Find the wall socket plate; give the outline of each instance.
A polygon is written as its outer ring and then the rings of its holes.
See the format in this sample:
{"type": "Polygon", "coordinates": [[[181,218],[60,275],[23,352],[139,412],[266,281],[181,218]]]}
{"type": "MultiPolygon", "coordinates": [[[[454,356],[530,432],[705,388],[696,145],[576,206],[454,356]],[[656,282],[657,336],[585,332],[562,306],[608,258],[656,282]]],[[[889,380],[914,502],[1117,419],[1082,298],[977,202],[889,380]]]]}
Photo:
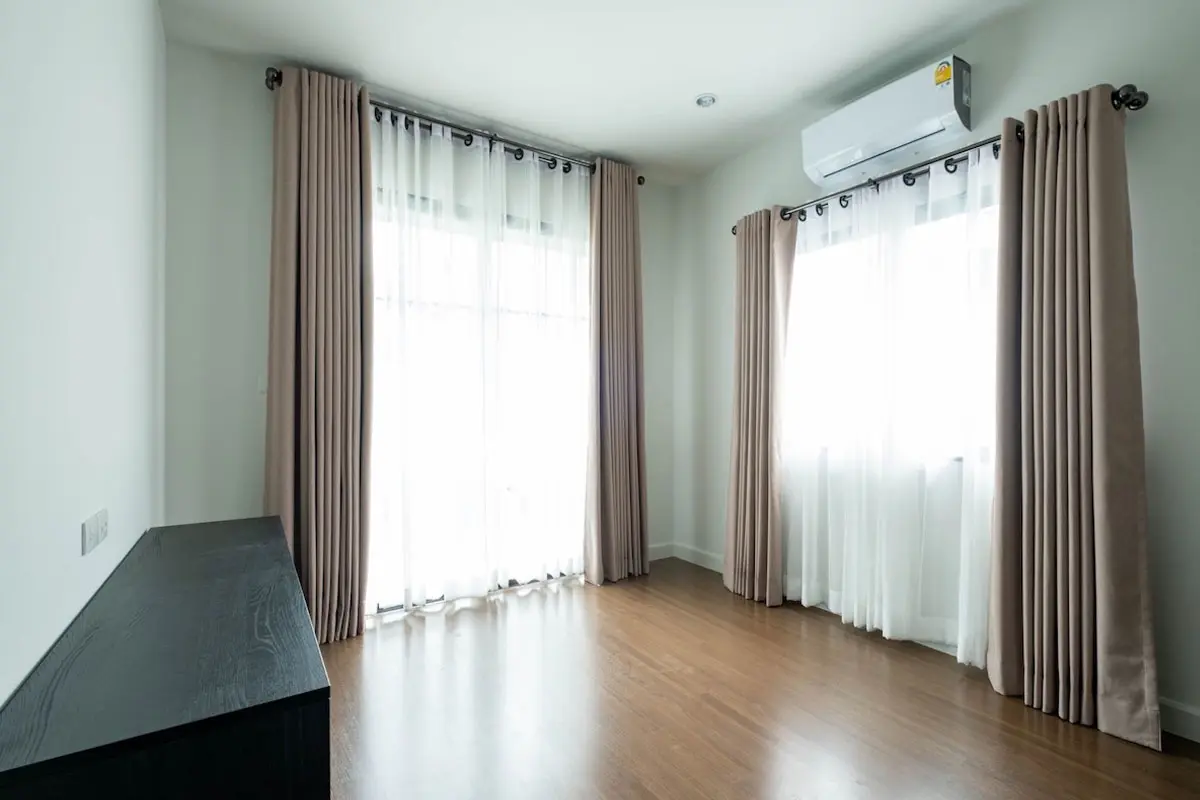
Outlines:
{"type": "Polygon", "coordinates": [[[82,555],[86,555],[90,552],[106,538],[108,533],[108,509],[101,509],[82,523],[81,530],[81,545],[82,555]]]}

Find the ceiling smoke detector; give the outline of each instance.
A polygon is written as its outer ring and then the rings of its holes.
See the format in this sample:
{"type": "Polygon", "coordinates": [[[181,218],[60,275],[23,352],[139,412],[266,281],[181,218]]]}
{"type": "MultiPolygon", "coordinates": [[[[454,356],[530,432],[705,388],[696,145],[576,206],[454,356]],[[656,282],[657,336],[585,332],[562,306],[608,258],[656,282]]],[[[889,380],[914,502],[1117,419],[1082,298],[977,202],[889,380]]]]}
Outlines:
{"type": "Polygon", "coordinates": [[[718,101],[715,95],[708,93],[699,95],[695,99],[695,104],[701,108],[708,108],[713,106],[718,101]]]}

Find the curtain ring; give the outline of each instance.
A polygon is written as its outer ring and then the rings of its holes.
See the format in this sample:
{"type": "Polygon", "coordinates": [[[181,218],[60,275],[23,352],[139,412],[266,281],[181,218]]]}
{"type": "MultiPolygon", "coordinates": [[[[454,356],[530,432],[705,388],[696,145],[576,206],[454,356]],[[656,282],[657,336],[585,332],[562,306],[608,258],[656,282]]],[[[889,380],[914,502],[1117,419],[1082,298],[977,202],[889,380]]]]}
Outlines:
{"type": "Polygon", "coordinates": [[[523,148],[517,148],[514,152],[514,158],[519,161],[524,159],[524,152],[523,148]]]}
{"type": "Polygon", "coordinates": [[[785,221],[789,221],[794,215],[794,211],[785,208],[781,208],[780,212],[780,216],[781,220],[785,221]]]}
{"type": "Polygon", "coordinates": [[[992,148],[992,152],[994,158],[998,159],[1000,154],[1001,146],[999,142],[994,142],[992,148]]]}
{"type": "Polygon", "coordinates": [[[383,112],[381,108],[375,107],[374,110],[374,118],[377,123],[382,123],[383,112]]]}
{"type": "Polygon", "coordinates": [[[806,222],[807,216],[806,209],[800,209],[798,213],[798,217],[800,222],[806,222]]]}
{"type": "Polygon", "coordinates": [[[473,146],[474,138],[473,134],[468,133],[464,136],[463,140],[464,146],[469,147],[473,146]]]}
{"type": "Polygon", "coordinates": [[[908,172],[903,175],[902,180],[905,185],[911,187],[915,185],[916,181],[916,176],[913,172],[908,172]]]}
{"type": "Polygon", "coordinates": [[[840,206],[844,209],[849,207],[850,201],[850,195],[841,195],[838,200],[840,206]]]}
{"type": "Polygon", "coordinates": [[[823,216],[824,211],[827,204],[823,203],[818,203],[815,207],[816,212],[819,216],[823,216]]]}
{"type": "Polygon", "coordinates": [[[571,172],[572,166],[571,162],[567,161],[563,161],[563,170],[564,174],[568,174],[571,172]]]}
{"type": "Polygon", "coordinates": [[[404,121],[404,129],[407,131],[412,129],[413,125],[413,119],[407,116],[404,121]]]}
{"type": "Polygon", "coordinates": [[[958,168],[958,163],[953,157],[945,159],[947,160],[944,163],[944,167],[947,173],[951,173],[952,174],[956,172],[958,168]]]}
{"type": "Polygon", "coordinates": [[[555,157],[551,157],[547,163],[550,170],[554,170],[557,169],[558,163],[558,159],[555,157]]]}

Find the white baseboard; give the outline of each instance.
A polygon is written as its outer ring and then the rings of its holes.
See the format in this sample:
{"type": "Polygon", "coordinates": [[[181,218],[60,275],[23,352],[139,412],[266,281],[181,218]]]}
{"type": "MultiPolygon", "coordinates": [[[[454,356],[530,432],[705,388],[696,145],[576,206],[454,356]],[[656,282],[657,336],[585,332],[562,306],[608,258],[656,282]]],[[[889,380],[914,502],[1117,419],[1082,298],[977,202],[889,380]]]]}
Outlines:
{"type": "Polygon", "coordinates": [[[674,543],[665,543],[663,544],[652,544],[649,549],[649,555],[650,561],[655,561],[675,556],[675,547],[674,543]]]}
{"type": "Polygon", "coordinates": [[[723,557],[718,554],[701,550],[691,546],[679,543],[665,543],[650,546],[650,561],[674,557],[718,573],[723,571],[723,557]]]}
{"type": "Polygon", "coordinates": [[[688,562],[712,571],[723,572],[723,559],[722,555],[701,550],[689,545],[674,543],[674,556],[688,562]]]}
{"type": "Polygon", "coordinates": [[[1163,730],[1200,743],[1200,707],[1193,706],[1180,702],[1160,697],[1160,705],[1161,719],[1163,730]]]}

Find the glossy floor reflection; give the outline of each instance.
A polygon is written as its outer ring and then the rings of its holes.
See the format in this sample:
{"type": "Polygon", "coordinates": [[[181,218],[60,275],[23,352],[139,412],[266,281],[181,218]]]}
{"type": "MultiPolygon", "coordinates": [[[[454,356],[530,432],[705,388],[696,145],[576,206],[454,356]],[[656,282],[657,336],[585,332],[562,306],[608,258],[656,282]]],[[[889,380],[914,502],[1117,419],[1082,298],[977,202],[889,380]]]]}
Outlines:
{"type": "Polygon", "coordinates": [[[981,672],[960,667],[950,657],[916,645],[894,643],[845,627],[832,614],[790,606],[769,610],[726,593],[717,574],[671,559],[654,563],[652,576],[599,589],[567,582],[390,619],[360,638],[323,648],[332,686],[332,773],[334,798],[738,798],[1115,798],[1200,796],[1200,764],[1191,745],[1171,738],[1163,756],[1034,711],[992,692],[981,672]]]}

